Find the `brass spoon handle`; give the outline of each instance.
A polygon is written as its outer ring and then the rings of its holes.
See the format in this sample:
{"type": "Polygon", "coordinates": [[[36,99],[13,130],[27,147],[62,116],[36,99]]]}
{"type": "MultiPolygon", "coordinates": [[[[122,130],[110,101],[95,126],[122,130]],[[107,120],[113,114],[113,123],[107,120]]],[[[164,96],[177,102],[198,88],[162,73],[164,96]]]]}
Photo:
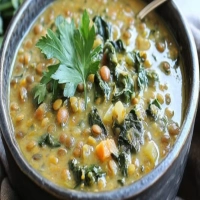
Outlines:
{"type": "Polygon", "coordinates": [[[168,0],[155,0],[150,3],[145,7],[138,13],[137,18],[141,20],[150,12],[157,7],[166,1],[168,0]]]}

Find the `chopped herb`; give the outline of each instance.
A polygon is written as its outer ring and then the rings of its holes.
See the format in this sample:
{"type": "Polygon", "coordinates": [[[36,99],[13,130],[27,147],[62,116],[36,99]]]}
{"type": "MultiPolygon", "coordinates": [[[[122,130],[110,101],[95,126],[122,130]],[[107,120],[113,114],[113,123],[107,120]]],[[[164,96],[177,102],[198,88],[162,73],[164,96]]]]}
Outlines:
{"type": "Polygon", "coordinates": [[[159,81],[159,77],[157,73],[156,74],[155,70],[146,70],[146,75],[149,81],[151,81],[149,80],[156,82],[154,81],[159,81]]]}
{"type": "MultiPolygon", "coordinates": [[[[117,155],[111,154],[113,159],[117,162],[120,170],[123,176],[126,177],[128,176],[128,165],[130,162],[130,151],[123,147],[121,148],[120,149],[120,153],[117,155]]],[[[120,180],[122,180],[126,181],[125,180],[124,178],[122,179],[120,180]]]]}
{"type": "MultiPolygon", "coordinates": [[[[59,62],[59,66],[57,70],[49,77],[52,79],[57,80],[59,84],[65,84],[63,95],[65,97],[70,97],[74,95],[78,84],[83,83],[84,87],[85,105],[86,107],[87,103],[87,92],[86,81],[89,74],[94,73],[98,70],[100,59],[99,54],[101,50],[102,46],[99,46],[94,49],[92,49],[95,37],[95,30],[93,25],[90,29],[89,22],[90,24],[89,16],[85,10],[78,28],[76,28],[73,20],[69,24],[62,16],[58,16],[56,19],[55,25],[57,29],[56,33],[49,28],[46,36],[41,38],[36,45],[41,51],[48,59],[52,58],[56,58],[59,62]]],[[[45,99],[40,98],[41,101],[45,99]]]]}
{"type": "Polygon", "coordinates": [[[101,16],[95,16],[93,19],[93,21],[95,25],[96,29],[96,33],[102,37],[104,42],[104,44],[107,40],[111,39],[111,25],[104,20],[101,16]]]}
{"type": "Polygon", "coordinates": [[[106,173],[102,171],[101,167],[96,165],[84,166],[80,166],[77,160],[75,159],[73,159],[69,161],[69,168],[73,173],[76,184],[75,188],[76,188],[82,184],[83,182],[84,186],[91,186],[96,183],[99,179],[104,177],[106,174],[106,173]]]}
{"type": "Polygon", "coordinates": [[[120,66],[118,65],[115,69],[115,85],[113,97],[112,101],[115,102],[119,100],[122,100],[122,102],[127,103],[129,103],[131,98],[131,96],[133,92],[133,81],[132,79],[122,66],[120,66]]]}
{"type": "Polygon", "coordinates": [[[113,42],[112,40],[112,43],[115,48],[116,52],[123,53],[127,50],[126,49],[124,45],[124,44],[121,39],[119,39],[113,42]]]}
{"type": "Polygon", "coordinates": [[[54,138],[54,136],[53,136],[48,133],[44,134],[40,137],[38,144],[38,145],[42,147],[42,146],[46,145],[52,148],[60,147],[61,145],[59,141],[54,138]]]}
{"type": "Polygon", "coordinates": [[[166,131],[168,124],[168,118],[165,116],[161,117],[160,116],[157,120],[157,122],[163,131],[166,131]]]}
{"type": "Polygon", "coordinates": [[[91,112],[90,112],[88,116],[89,124],[91,126],[95,124],[99,125],[101,128],[104,135],[107,135],[107,131],[100,117],[96,108],[93,108],[91,112]]]}
{"type": "Polygon", "coordinates": [[[144,90],[148,85],[148,81],[144,68],[140,68],[138,71],[138,85],[140,89],[140,90],[144,90]]]}
{"type": "Polygon", "coordinates": [[[159,79],[158,74],[153,70],[149,70],[145,69],[143,65],[144,59],[141,57],[139,52],[134,52],[128,55],[132,56],[133,62],[134,60],[134,65],[136,70],[137,76],[137,83],[140,90],[141,91],[142,91],[148,87],[149,83],[149,81],[158,81],[159,79]]]}
{"type": "Polygon", "coordinates": [[[122,186],[124,186],[125,182],[125,178],[121,178],[123,179],[118,179],[117,182],[122,186]]]}
{"type": "Polygon", "coordinates": [[[124,151],[120,153],[118,157],[118,161],[119,167],[123,176],[127,177],[128,175],[128,170],[129,156],[130,154],[124,151]]]}
{"type": "Polygon", "coordinates": [[[156,121],[158,119],[161,107],[161,106],[157,99],[154,99],[154,100],[150,102],[148,107],[146,111],[146,113],[156,121]]]}
{"type": "Polygon", "coordinates": [[[108,63],[106,63],[109,68],[111,72],[111,74],[113,74],[116,66],[118,65],[118,62],[115,48],[112,42],[111,41],[107,41],[104,46],[103,51],[104,55],[107,59],[106,62],[108,63]]]}
{"type": "Polygon", "coordinates": [[[138,74],[138,85],[140,89],[140,90],[144,90],[148,85],[148,79],[146,75],[146,72],[143,66],[143,60],[140,55],[139,52],[136,52],[135,55],[135,60],[136,70],[138,74]]]}
{"type": "Polygon", "coordinates": [[[137,82],[138,86],[141,91],[145,89],[148,85],[148,79],[146,73],[146,72],[143,65],[144,59],[141,57],[139,52],[135,52],[135,51],[129,55],[132,56],[134,63],[134,64],[138,78],[137,77],[137,82]]]}

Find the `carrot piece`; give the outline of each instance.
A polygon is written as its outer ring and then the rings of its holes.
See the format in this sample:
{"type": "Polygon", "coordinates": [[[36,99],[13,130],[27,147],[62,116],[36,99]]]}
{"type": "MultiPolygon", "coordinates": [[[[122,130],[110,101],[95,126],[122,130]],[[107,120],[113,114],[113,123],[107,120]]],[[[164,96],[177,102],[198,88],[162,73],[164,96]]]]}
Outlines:
{"type": "Polygon", "coordinates": [[[115,143],[113,139],[106,139],[108,140],[101,141],[96,147],[96,152],[97,156],[102,162],[104,161],[111,156],[111,153],[117,154],[118,152],[118,150],[115,143]]]}
{"type": "Polygon", "coordinates": [[[107,158],[110,156],[110,152],[107,146],[107,142],[105,141],[101,141],[96,147],[96,152],[97,156],[102,162],[107,158]]]}

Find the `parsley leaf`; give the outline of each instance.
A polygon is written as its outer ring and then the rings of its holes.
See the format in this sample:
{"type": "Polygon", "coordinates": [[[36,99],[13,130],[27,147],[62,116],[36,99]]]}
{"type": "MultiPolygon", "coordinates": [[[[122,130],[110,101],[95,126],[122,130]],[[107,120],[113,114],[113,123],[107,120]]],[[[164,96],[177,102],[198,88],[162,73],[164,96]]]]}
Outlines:
{"type": "Polygon", "coordinates": [[[57,81],[52,79],[51,76],[58,70],[59,64],[55,64],[57,65],[52,65],[48,67],[48,71],[46,72],[44,72],[43,76],[39,84],[36,85],[33,90],[34,94],[34,99],[37,99],[38,103],[39,104],[43,102],[48,92],[47,89],[47,84],[51,83],[52,85],[52,90],[53,96],[54,98],[57,94],[57,81]]]}
{"type": "Polygon", "coordinates": [[[46,85],[42,83],[37,84],[34,88],[33,93],[34,91],[34,98],[36,99],[37,97],[38,104],[42,103],[44,100],[47,92],[46,87],[46,85]]]}
{"type": "MultiPolygon", "coordinates": [[[[90,20],[87,12],[85,10],[78,28],[76,28],[73,20],[69,24],[62,16],[58,16],[55,22],[57,29],[56,33],[49,29],[46,36],[41,38],[36,45],[41,51],[48,59],[55,58],[59,61],[59,65],[56,71],[52,75],[51,73],[50,79],[56,80],[60,84],[65,84],[63,95],[66,97],[70,97],[74,95],[78,84],[83,83],[84,87],[85,107],[87,104],[87,92],[86,81],[89,74],[94,73],[98,70],[100,59],[99,54],[103,47],[99,46],[93,49],[93,45],[95,37],[95,30],[93,25],[90,29],[90,20]]],[[[42,100],[44,98],[43,93],[38,93],[36,89],[37,97],[43,96],[41,98],[42,100]]],[[[41,83],[48,84],[43,82],[42,78],[41,83]]]]}

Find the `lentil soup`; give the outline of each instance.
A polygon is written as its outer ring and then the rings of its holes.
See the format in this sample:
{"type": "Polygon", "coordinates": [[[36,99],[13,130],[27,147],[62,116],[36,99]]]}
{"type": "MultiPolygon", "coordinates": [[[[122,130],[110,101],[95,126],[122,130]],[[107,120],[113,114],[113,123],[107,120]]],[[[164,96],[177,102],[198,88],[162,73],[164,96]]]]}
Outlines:
{"type": "Polygon", "coordinates": [[[95,192],[114,189],[135,182],[156,167],[171,149],[179,133],[184,109],[184,99],[182,63],[178,47],[171,33],[161,19],[154,13],[149,14],[143,21],[136,20],[136,14],[144,7],[144,3],[137,0],[98,0],[94,2],[90,0],[58,0],[48,6],[35,22],[23,40],[16,56],[10,83],[10,113],[14,127],[16,139],[23,154],[29,164],[43,176],[53,182],[63,187],[95,192]],[[55,47],[60,48],[59,55],[55,47]],[[84,60],[84,64],[78,61],[84,60]],[[51,46],[50,51],[47,45],[51,46]]]}

